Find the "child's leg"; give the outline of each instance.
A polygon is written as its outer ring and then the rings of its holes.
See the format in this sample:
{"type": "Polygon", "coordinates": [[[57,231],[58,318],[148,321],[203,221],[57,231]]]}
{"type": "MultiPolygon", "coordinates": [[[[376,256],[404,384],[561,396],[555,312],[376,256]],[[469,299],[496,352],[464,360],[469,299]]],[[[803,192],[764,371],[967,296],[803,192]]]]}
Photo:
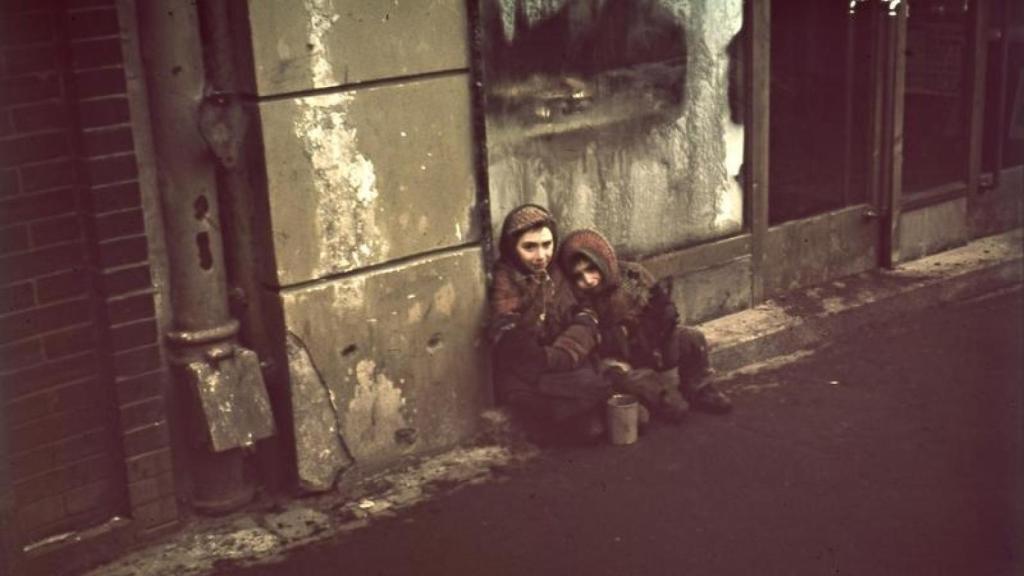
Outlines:
{"type": "Polygon", "coordinates": [[[666,345],[666,365],[670,359],[675,363],[679,377],[679,390],[695,409],[713,413],[724,414],[731,410],[732,404],[726,395],[716,389],[710,382],[711,371],[709,362],[707,341],[703,333],[696,329],[688,327],[679,327],[673,333],[666,345]]]}
{"type": "MultiPolygon", "coordinates": [[[[649,368],[640,368],[619,370],[612,368],[604,373],[612,383],[614,392],[628,394],[636,396],[646,410],[672,422],[681,422],[688,409],[688,404],[677,389],[674,378],[666,379],[664,375],[649,368]]],[[[650,416],[641,413],[641,421],[650,416]]]]}

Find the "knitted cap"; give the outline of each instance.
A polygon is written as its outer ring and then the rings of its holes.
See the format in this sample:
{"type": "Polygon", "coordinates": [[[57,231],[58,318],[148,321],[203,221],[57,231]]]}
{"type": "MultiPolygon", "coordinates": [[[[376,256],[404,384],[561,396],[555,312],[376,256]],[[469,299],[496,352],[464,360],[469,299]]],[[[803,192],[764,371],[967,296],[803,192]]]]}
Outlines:
{"type": "Polygon", "coordinates": [[[602,289],[609,289],[619,285],[621,280],[618,260],[613,247],[602,234],[593,229],[586,228],[573,231],[567,235],[562,244],[559,253],[559,262],[566,275],[571,275],[574,262],[578,255],[584,255],[594,263],[601,272],[604,282],[602,289]]]}
{"type": "Polygon", "coordinates": [[[535,204],[524,204],[514,209],[506,216],[502,228],[499,246],[501,257],[510,262],[518,262],[515,251],[515,245],[522,233],[538,226],[545,226],[549,228],[557,246],[557,223],[549,211],[543,207],[535,204]]]}

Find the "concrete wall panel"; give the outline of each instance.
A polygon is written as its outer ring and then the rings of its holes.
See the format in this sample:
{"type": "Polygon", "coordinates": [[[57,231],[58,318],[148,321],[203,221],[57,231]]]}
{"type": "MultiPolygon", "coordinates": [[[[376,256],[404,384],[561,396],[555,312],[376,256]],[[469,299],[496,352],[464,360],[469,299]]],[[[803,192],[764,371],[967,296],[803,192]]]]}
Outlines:
{"type": "Polygon", "coordinates": [[[479,238],[479,226],[474,215],[476,188],[473,173],[468,78],[462,75],[260,104],[268,180],[270,213],[278,276],[264,281],[284,285],[316,279],[440,248],[468,243],[479,238]]]}
{"type": "Polygon", "coordinates": [[[972,239],[1003,232],[1022,225],[1024,220],[1024,174],[1024,165],[1002,170],[998,186],[985,191],[977,197],[970,210],[970,232],[972,239]]]}
{"type": "Polygon", "coordinates": [[[773,295],[800,287],[821,283],[828,279],[828,265],[830,258],[830,238],[827,214],[812,219],[791,222],[769,229],[765,243],[765,254],[764,283],[766,295],[773,295]]]}
{"type": "Polygon", "coordinates": [[[745,256],[716,266],[689,273],[676,278],[674,282],[673,298],[686,324],[696,324],[712,318],[723,316],[750,307],[752,295],[751,290],[751,257],[745,256]]]}
{"type": "Polygon", "coordinates": [[[248,0],[258,95],[264,96],[446,70],[467,68],[468,54],[466,3],[461,0],[420,0],[409,2],[337,0],[248,0]]]}
{"type": "Polygon", "coordinates": [[[472,433],[479,412],[490,400],[486,347],[481,335],[485,302],[485,284],[481,249],[474,247],[299,289],[285,290],[282,295],[287,327],[307,347],[311,360],[329,389],[344,441],[358,465],[366,467],[392,463],[400,456],[448,447],[472,433]]]}
{"type": "Polygon", "coordinates": [[[966,212],[966,199],[961,198],[950,201],[902,213],[899,230],[899,261],[909,261],[967,243],[969,233],[966,212]]]}
{"type": "Polygon", "coordinates": [[[839,211],[829,219],[830,253],[828,268],[830,279],[856,274],[876,267],[879,261],[878,254],[880,238],[879,219],[866,219],[858,209],[839,211]]]}
{"type": "Polygon", "coordinates": [[[863,207],[857,206],[819,215],[802,220],[789,222],[769,229],[766,239],[765,256],[765,291],[770,296],[803,287],[822,283],[829,280],[858,273],[876,267],[878,259],[879,225],[878,220],[865,218],[863,214],[863,207]]]}

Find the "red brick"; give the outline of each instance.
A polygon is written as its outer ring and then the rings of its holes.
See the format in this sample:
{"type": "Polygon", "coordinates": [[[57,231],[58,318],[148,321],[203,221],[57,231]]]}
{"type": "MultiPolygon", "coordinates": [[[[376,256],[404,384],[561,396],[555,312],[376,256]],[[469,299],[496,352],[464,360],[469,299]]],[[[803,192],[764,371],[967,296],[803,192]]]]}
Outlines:
{"type": "Polygon", "coordinates": [[[134,154],[125,154],[90,160],[87,164],[86,169],[89,183],[94,186],[135,179],[138,173],[134,154]]]}
{"type": "Polygon", "coordinates": [[[160,423],[128,431],[122,437],[122,445],[125,456],[129,457],[157,450],[169,446],[169,436],[166,422],[160,423]]]}
{"type": "Polygon", "coordinates": [[[77,41],[72,43],[72,65],[75,70],[81,70],[119,65],[122,63],[121,41],[118,37],[99,40],[77,41]]]}
{"type": "Polygon", "coordinates": [[[70,490],[62,495],[64,506],[68,514],[78,514],[96,508],[106,507],[118,501],[119,497],[116,483],[110,478],[105,480],[70,490]]]}
{"type": "Polygon", "coordinates": [[[31,225],[33,247],[38,248],[54,244],[70,242],[79,239],[81,235],[81,228],[78,216],[73,214],[72,215],[60,217],[48,220],[37,221],[31,225]]]}
{"type": "Polygon", "coordinates": [[[68,187],[74,183],[74,168],[71,160],[61,160],[60,161],[21,167],[21,188],[24,193],[29,193],[50,190],[57,188],[68,187]]]}
{"type": "Polygon", "coordinates": [[[90,324],[48,335],[43,338],[43,346],[47,358],[52,360],[97,349],[97,334],[94,326],[90,324]]]}
{"type": "Polygon", "coordinates": [[[41,344],[37,338],[0,347],[0,372],[8,372],[31,366],[39,363],[43,360],[41,344]]]}
{"type": "Polygon", "coordinates": [[[88,353],[79,356],[71,357],[54,362],[50,362],[8,374],[0,375],[0,382],[7,390],[8,402],[28,394],[41,392],[61,383],[79,380],[95,374],[98,368],[96,354],[88,353]]]}
{"type": "Polygon", "coordinates": [[[69,128],[67,109],[60,101],[50,100],[36,104],[14,108],[10,110],[13,121],[13,128],[20,133],[25,134],[47,130],[64,129],[69,128]]]}
{"type": "Polygon", "coordinates": [[[179,531],[181,527],[177,513],[177,502],[168,498],[167,502],[175,506],[173,513],[174,518],[166,522],[145,527],[138,530],[134,533],[136,539],[141,542],[152,542],[159,541],[179,531]]]}
{"type": "Polygon", "coordinates": [[[54,35],[53,18],[50,14],[12,14],[8,12],[7,2],[5,2],[4,11],[4,17],[0,19],[0,46],[16,46],[46,42],[52,39],[54,35]]]}
{"type": "Polygon", "coordinates": [[[111,338],[112,346],[115,351],[127,350],[157,342],[157,328],[155,320],[146,320],[144,321],[125,325],[117,326],[111,329],[111,338]]]}
{"type": "Polygon", "coordinates": [[[58,75],[53,74],[41,74],[37,75],[28,75],[0,80],[0,105],[11,106],[35,102],[47,99],[56,98],[61,95],[61,86],[58,75]]]}
{"type": "Polygon", "coordinates": [[[92,38],[104,36],[115,35],[119,33],[119,27],[116,10],[111,8],[73,12],[69,14],[68,28],[70,37],[74,39],[92,38]]]}
{"type": "Polygon", "coordinates": [[[48,303],[79,296],[88,292],[90,285],[90,277],[84,268],[77,268],[42,278],[36,279],[36,296],[40,303],[48,303]]]}
{"type": "Polygon", "coordinates": [[[68,0],[67,5],[71,10],[75,10],[85,8],[103,6],[113,6],[115,2],[112,0],[68,0]]]}
{"type": "Polygon", "coordinates": [[[151,294],[146,293],[128,297],[114,299],[109,301],[107,307],[109,321],[113,324],[118,324],[127,323],[136,320],[151,318],[155,317],[153,298],[151,294]]]}
{"type": "Polygon", "coordinates": [[[0,317],[0,344],[12,342],[37,335],[88,322],[91,318],[92,313],[87,299],[62,302],[58,304],[36,308],[0,317]]]}
{"type": "Polygon", "coordinates": [[[0,288],[0,315],[7,314],[11,312],[24,309],[30,307],[35,303],[33,286],[30,281],[0,288]]]}
{"type": "Polygon", "coordinates": [[[73,190],[68,189],[60,190],[27,196],[19,196],[0,202],[0,226],[4,226],[57,216],[73,212],[76,206],[73,190]]]}
{"type": "Polygon", "coordinates": [[[104,241],[116,238],[141,234],[145,233],[142,211],[138,209],[134,209],[126,211],[107,214],[96,218],[96,230],[98,239],[104,241]]]}
{"type": "Polygon", "coordinates": [[[104,273],[102,280],[103,293],[108,296],[115,296],[138,290],[147,289],[152,287],[152,281],[148,263],[137,267],[116,270],[118,271],[104,273]]]}
{"type": "Polygon", "coordinates": [[[75,75],[75,88],[76,96],[80,99],[93,98],[103,96],[126,94],[126,81],[124,69],[120,67],[112,67],[81,72],[75,75]]]}
{"type": "MultiPolygon", "coordinates": [[[[10,426],[18,426],[44,417],[51,414],[68,412],[94,406],[99,405],[104,396],[98,392],[98,381],[92,378],[69,383],[34,394],[22,397],[8,404],[8,413],[10,420],[10,426]]],[[[66,456],[62,460],[68,460],[71,456],[66,456]]]]}
{"type": "Polygon", "coordinates": [[[86,155],[97,156],[113,154],[121,152],[134,152],[134,145],[132,133],[130,127],[122,126],[120,127],[88,130],[83,133],[83,144],[86,155]]]}
{"type": "Polygon", "coordinates": [[[53,12],[55,5],[58,0],[3,0],[2,3],[5,12],[10,14],[32,12],[42,12],[49,13],[53,12]]]}
{"type": "Polygon", "coordinates": [[[128,378],[116,379],[116,386],[117,400],[119,405],[125,405],[156,397],[162,397],[166,374],[162,369],[148,373],[128,378]]]}
{"type": "Polygon", "coordinates": [[[18,281],[44,276],[79,266],[85,261],[82,246],[78,244],[63,244],[0,258],[0,284],[6,284],[18,281]]]}
{"type": "Polygon", "coordinates": [[[106,479],[115,478],[117,466],[116,461],[110,454],[100,453],[87,458],[69,463],[59,463],[57,468],[15,484],[14,491],[17,498],[27,500],[37,499],[52,494],[58,494],[74,487],[84,486],[106,479]]]}
{"type": "Polygon", "coordinates": [[[93,208],[96,214],[102,214],[108,212],[139,206],[141,202],[141,194],[137,181],[95,187],[91,190],[93,197],[93,208]]]}
{"type": "Polygon", "coordinates": [[[146,261],[148,257],[148,244],[146,236],[135,236],[100,243],[99,250],[99,258],[100,266],[105,269],[146,261]]]}
{"type": "Polygon", "coordinates": [[[127,98],[121,97],[108,97],[80,102],[78,107],[79,113],[79,124],[84,129],[102,127],[129,123],[130,119],[130,112],[127,98]]]}
{"type": "Polygon", "coordinates": [[[55,46],[45,45],[37,45],[32,47],[16,48],[11,48],[5,51],[7,72],[11,76],[16,76],[57,70],[57,55],[55,46]]]}
{"type": "Polygon", "coordinates": [[[161,366],[162,359],[159,346],[150,346],[142,348],[138,348],[123,352],[118,353],[114,355],[114,363],[115,375],[119,378],[125,378],[135,376],[153,371],[161,366]]]}
{"type": "Polygon", "coordinates": [[[18,175],[18,171],[14,169],[0,169],[0,198],[16,195],[21,193],[20,179],[18,175]]]}
{"type": "Polygon", "coordinates": [[[108,429],[104,428],[95,430],[21,454],[11,459],[12,481],[16,482],[51,471],[68,462],[78,461],[102,453],[110,448],[111,444],[112,432],[108,429]]]}
{"type": "Polygon", "coordinates": [[[29,246],[28,239],[28,227],[23,225],[18,225],[2,228],[0,228],[0,255],[5,255],[26,250],[29,246]]]}
{"type": "Polygon", "coordinates": [[[26,135],[0,141],[0,164],[10,167],[46,161],[70,155],[70,145],[67,135],[63,132],[48,132],[46,133],[26,135]]]}
{"type": "Polygon", "coordinates": [[[105,427],[109,415],[106,409],[102,407],[91,407],[84,410],[79,410],[69,413],[52,414],[42,418],[17,427],[12,427],[10,431],[10,446],[11,454],[17,454],[90,431],[105,427]]]}
{"type": "Polygon", "coordinates": [[[169,495],[174,493],[174,489],[173,476],[167,475],[163,475],[128,483],[129,501],[133,508],[137,507],[159,499],[161,497],[169,495]]]}
{"type": "Polygon", "coordinates": [[[140,506],[132,508],[132,517],[139,527],[144,530],[161,526],[170,523],[176,522],[178,518],[177,500],[172,494],[156,501],[140,506]]]}
{"type": "Polygon", "coordinates": [[[170,474],[173,468],[173,461],[170,449],[162,449],[157,451],[129,458],[125,460],[127,476],[130,482],[170,474]]]}
{"type": "Polygon", "coordinates": [[[20,537],[28,539],[37,535],[41,528],[60,520],[65,514],[62,498],[58,495],[38,501],[19,505],[17,509],[19,531],[22,533],[20,537]]]}
{"type": "Polygon", "coordinates": [[[159,423],[166,420],[166,410],[163,397],[158,396],[144,401],[120,407],[120,424],[123,429],[133,429],[159,423]]]}

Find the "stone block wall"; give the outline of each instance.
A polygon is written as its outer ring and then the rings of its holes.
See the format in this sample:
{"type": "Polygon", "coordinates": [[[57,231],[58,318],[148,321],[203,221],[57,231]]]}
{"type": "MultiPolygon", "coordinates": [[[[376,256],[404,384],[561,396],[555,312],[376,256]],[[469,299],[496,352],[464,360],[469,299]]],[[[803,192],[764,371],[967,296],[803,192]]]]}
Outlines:
{"type": "Polygon", "coordinates": [[[352,463],[370,468],[392,464],[403,456],[437,450],[461,441],[474,429],[479,411],[490,402],[490,385],[481,333],[485,307],[485,279],[474,163],[466,3],[456,0],[403,3],[373,3],[338,0],[253,0],[248,3],[248,44],[252,53],[251,90],[258,109],[262,163],[264,189],[257,191],[261,226],[270,231],[262,252],[267,263],[257,271],[263,295],[279,312],[282,325],[274,338],[292,365],[275,379],[286,379],[300,486],[319,491],[330,487],[339,472],[352,463]]]}

